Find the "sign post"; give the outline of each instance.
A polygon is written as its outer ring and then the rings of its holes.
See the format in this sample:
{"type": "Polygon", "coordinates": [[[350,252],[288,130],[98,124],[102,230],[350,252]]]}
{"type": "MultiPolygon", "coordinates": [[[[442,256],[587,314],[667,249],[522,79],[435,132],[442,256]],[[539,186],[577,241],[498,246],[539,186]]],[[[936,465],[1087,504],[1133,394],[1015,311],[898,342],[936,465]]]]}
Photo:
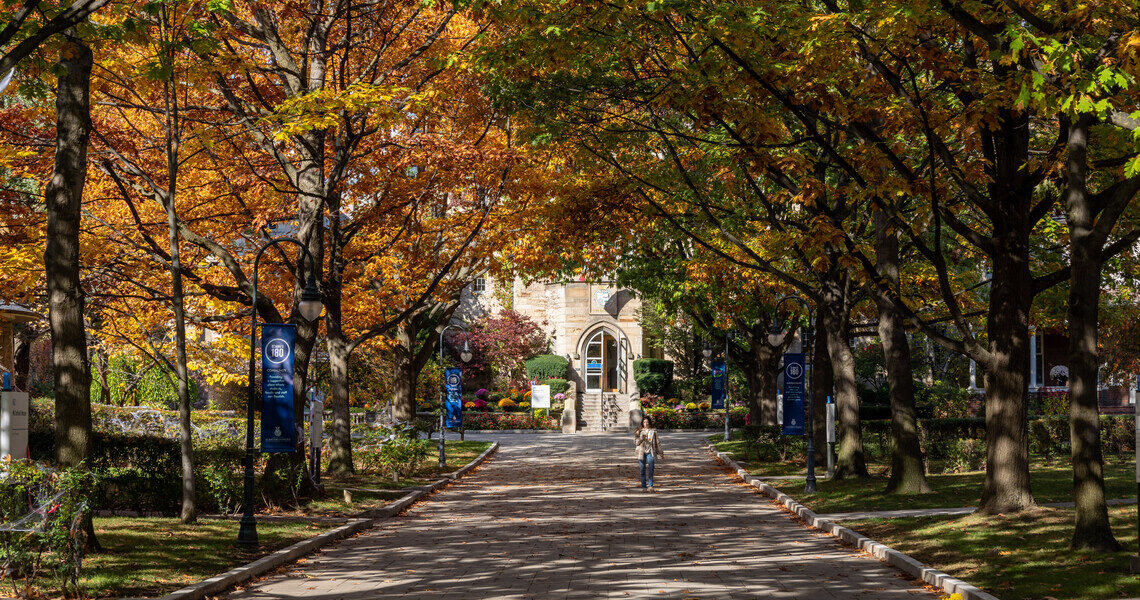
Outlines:
{"type": "Polygon", "coordinates": [[[805,435],[805,355],[801,353],[784,353],[784,362],[783,423],[782,434],[800,436],[805,435]]]}
{"type": "Polygon", "coordinates": [[[296,430],[293,411],[294,397],[293,391],[294,345],[296,334],[296,326],[291,324],[275,324],[263,323],[261,327],[262,373],[261,440],[261,453],[294,452],[296,444],[296,430]]]}
{"type": "Polygon", "coordinates": [[[535,410],[540,409],[550,409],[550,385],[531,385],[531,408],[535,410]]]}
{"type": "Polygon", "coordinates": [[[828,448],[828,475],[829,479],[834,478],[835,468],[835,451],[834,451],[836,440],[836,420],[837,416],[836,409],[836,405],[830,396],[828,396],[826,406],[826,422],[827,428],[826,433],[828,448]]]}
{"type": "Polygon", "coordinates": [[[4,391],[0,393],[0,457],[6,457],[15,460],[23,459],[28,457],[28,438],[29,396],[26,392],[4,391]]]}
{"type": "Polygon", "coordinates": [[[314,388],[310,390],[309,414],[310,422],[309,440],[310,446],[310,467],[315,483],[320,484],[321,457],[323,442],[323,424],[324,394],[318,389],[314,388]]]}

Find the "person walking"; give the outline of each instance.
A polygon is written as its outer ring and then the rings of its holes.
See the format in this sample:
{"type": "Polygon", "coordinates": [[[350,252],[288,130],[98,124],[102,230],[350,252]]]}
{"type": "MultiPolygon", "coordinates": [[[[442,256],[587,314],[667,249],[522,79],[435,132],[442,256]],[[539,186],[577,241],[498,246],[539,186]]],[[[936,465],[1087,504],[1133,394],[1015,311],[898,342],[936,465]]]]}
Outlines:
{"type": "Polygon", "coordinates": [[[641,486],[644,491],[653,491],[655,461],[664,457],[660,447],[658,432],[653,426],[650,418],[645,416],[635,433],[635,445],[640,468],[641,486]]]}

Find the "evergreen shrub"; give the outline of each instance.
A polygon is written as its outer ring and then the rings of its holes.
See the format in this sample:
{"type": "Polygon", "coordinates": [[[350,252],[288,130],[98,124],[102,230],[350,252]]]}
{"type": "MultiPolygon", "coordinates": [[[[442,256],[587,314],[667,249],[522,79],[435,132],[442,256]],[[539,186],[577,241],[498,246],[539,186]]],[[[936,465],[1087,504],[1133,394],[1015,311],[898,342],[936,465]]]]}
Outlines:
{"type": "Polygon", "coordinates": [[[673,361],[662,359],[643,358],[633,361],[633,367],[634,379],[640,394],[665,395],[673,381],[673,361]]]}
{"type": "Polygon", "coordinates": [[[532,381],[536,380],[551,379],[565,379],[569,368],[569,361],[564,357],[559,355],[548,354],[536,356],[525,361],[525,368],[528,379],[532,381]]]}

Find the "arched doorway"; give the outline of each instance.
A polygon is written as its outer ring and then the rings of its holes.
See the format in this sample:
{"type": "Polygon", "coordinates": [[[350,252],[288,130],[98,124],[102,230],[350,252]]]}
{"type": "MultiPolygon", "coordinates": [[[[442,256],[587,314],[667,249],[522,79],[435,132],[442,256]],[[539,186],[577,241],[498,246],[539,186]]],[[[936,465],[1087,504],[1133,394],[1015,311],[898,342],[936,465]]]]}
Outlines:
{"type": "Polygon", "coordinates": [[[620,393],[624,392],[625,382],[625,357],[624,347],[616,336],[609,329],[601,328],[591,335],[586,341],[584,350],[585,392],[601,392],[620,393]]]}

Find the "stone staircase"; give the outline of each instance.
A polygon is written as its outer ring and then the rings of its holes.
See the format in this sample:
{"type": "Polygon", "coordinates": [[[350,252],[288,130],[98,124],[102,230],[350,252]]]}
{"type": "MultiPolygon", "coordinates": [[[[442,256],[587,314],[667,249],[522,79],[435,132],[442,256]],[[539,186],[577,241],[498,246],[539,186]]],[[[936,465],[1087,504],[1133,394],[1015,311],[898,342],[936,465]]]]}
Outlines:
{"type": "Polygon", "coordinates": [[[627,408],[629,401],[629,396],[625,394],[609,393],[585,393],[580,396],[580,404],[578,414],[578,431],[585,432],[599,432],[617,429],[625,430],[628,426],[627,408]]]}

